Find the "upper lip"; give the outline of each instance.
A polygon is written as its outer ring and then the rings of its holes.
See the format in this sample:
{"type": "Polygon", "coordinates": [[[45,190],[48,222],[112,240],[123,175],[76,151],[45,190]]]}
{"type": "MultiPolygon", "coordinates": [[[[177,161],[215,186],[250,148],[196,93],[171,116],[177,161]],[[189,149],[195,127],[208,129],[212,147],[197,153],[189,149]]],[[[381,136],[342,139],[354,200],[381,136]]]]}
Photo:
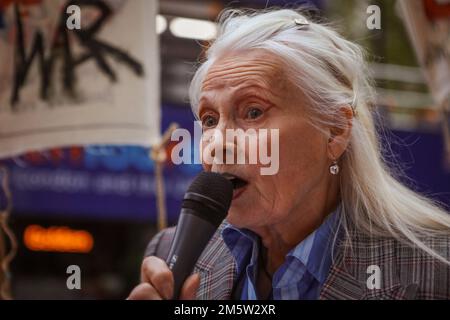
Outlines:
{"type": "Polygon", "coordinates": [[[248,184],[248,181],[242,177],[235,173],[227,172],[217,172],[219,173],[226,178],[232,182],[233,186],[234,189],[238,189],[243,187],[248,184]]]}

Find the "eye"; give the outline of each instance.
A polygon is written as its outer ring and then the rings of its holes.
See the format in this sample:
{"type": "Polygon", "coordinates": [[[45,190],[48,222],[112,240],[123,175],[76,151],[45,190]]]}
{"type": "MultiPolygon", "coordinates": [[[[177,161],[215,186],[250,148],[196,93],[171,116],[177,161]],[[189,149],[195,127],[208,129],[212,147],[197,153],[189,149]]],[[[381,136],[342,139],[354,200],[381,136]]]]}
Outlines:
{"type": "Polygon", "coordinates": [[[252,107],[253,108],[249,108],[246,112],[246,118],[252,120],[254,120],[260,117],[263,113],[263,111],[262,110],[258,108],[252,107]]]}
{"type": "Polygon", "coordinates": [[[214,116],[210,115],[206,115],[201,119],[202,121],[202,126],[207,128],[211,128],[217,125],[217,120],[214,116]]]}

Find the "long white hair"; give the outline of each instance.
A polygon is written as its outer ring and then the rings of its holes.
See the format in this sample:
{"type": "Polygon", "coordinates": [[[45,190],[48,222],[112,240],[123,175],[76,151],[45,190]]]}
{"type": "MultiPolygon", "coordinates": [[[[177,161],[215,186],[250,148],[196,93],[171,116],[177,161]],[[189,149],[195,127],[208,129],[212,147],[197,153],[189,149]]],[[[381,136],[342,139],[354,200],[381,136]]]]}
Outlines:
{"type": "Polygon", "coordinates": [[[310,106],[308,114],[311,121],[318,129],[327,126],[345,126],[344,119],[341,124],[336,122],[338,111],[344,105],[349,105],[355,110],[348,149],[340,159],[340,190],[342,213],[340,222],[348,236],[352,229],[369,236],[384,237],[393,237],[413,247],[417,247],[445,263],[450,263],[447,259],[436,252],[427,244],[427,239],[450,234],[450,215],[436,203],[414,192],[397,180],[395,169],[388,165],[381,149],[378,134],[374,122],[374,97],[372,84],[362,48],[354,43],[345,39],[329,26],[314,22],[303,14],[301,10],[281,9],[273,9],[261,11],[227,9],[221,15],[219,21],[219,29],[217,37],[206,52],[206,59],[197,70],[191,83],[189,92],[192,109],[197,114],[201,85],[209,67],[223,55],[231,52],[255,49],[263,49],[275,55],[289,67],[285,69],[286,77],[308,97],[310,106]],[[307,19],[308,25],[294,23],[296,19],[307,19]]]}

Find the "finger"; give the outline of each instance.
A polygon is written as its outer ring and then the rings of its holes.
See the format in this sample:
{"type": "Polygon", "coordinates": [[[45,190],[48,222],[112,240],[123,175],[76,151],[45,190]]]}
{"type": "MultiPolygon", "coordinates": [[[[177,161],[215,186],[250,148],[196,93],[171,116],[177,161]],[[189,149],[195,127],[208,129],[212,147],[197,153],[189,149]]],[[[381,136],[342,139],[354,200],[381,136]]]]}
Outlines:
{"type": "Polygon", "coordinates": [[[155,256],[149,256],[144,259],[142,264],[141,267],[141,282],[149,282],[153,273],[155,272],[159,272],[161,270],[168,270],[168,267],[164,260],[161,259],[155,256]]]}
{"type": "Polygon", "coordinates": [[[166,299],[172,298],[173,294],[174,280],[173,275],[167,265],[165,261],[159,258],[154,256],[150,256],[143,260],[141,276],[143,282],[149,282],[160,294],[160,295],[166,299]]]}
{"type": "Polygon", "coordinates": [[[183,285],[182,290],[181,288],[180,300],[193,300],[196,298],[196,294],[200,284],[200,275],[197,273],[188,277],[183,285]]]}
{"type": "Polygon", "coordinates": [[[141,283],[133,289],[129,296],[126,300],[162,300],[162,298],[153,286],[152,286],[148,283],[141,283]]]}

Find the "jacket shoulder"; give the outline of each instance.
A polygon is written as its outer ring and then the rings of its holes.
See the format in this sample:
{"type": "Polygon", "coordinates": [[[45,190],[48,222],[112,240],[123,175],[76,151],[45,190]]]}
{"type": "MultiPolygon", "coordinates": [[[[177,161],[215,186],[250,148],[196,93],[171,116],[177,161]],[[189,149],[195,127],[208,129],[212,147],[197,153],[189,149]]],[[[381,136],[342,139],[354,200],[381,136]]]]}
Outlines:
{"type": "Polygon", "coordinates": [[[151,240],[148,245],[145,251],[145,257],[152,256],[157,256],[165,261],[169,253],[171,243],[175,234],[176,227],[171,227],[162,230],[155,235],[151,240]]]}
{"type": "Polygon", "coordinates": [[[423,239],[423,243],[429,248],[443,258],[445,262],[426,252],[417,246],[412,246],[401,243],[398,243],[396,252],[398,257],[397,262],[399,275],[401,282],[407,282],[417,284],[417,299],[450,299],[450,235],[444,235],[423,239]]]}
{"type": "Polygon", "coordinates": [[[450,299],[450,257],[450,235],[443,235],[421,239],[425,245],[445,259],[446,263],[429,254],[419,247],[394,238],[386,237],[371,237],[353,234],[350,247],[343,256],[342,262],[348,272],[362,284],[367,298],[377,298],[388,292],[404,292],[403,298],[412,299],[450,299]],[[367,281],[376,268],[379,272],[380,279],[379,284],[380,290],[374,290],[367,288],[367,281]]]}

